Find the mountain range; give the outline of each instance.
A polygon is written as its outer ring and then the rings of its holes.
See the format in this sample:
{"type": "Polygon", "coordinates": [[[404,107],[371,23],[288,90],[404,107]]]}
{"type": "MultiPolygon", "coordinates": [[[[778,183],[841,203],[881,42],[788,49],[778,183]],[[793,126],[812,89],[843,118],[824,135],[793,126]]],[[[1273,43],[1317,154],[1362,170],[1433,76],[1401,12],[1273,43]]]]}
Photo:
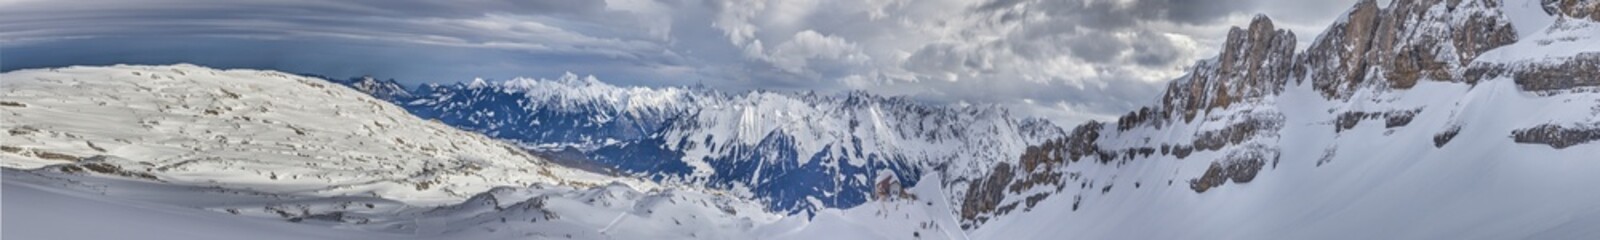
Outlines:
{"type": "MultiPolygon", "coordinates": [[[[1063,127],[1042,119],[1014,116],[1004,107],[939,105],[863,92],[825,93],[756,91],[731,93],[700,87],[625,87],[570,73],[555,79],[520,79],[411,86],[368,77],[331,81],[270,71],[211,69],[194,65],[82,67],[5,72],[3,113],[6,200],[75,211],[72,205],[44,203],[105,196],[119,201],[89,203],[100,209],[124,209],[113,202],[142,202],[133,209],[179,212],[155,205],[296,222],[283,228],[312,233],[304,238],[632,238],[1105,239],[1594,238],[1600,219],[1600,192],[1587,185],[1600,179],[1600,58],[1600,1],[1395,0],[1358,2],[1301,49],[1297,36],[1263,15],[1229,31],[1218,56],[1199,61],[1146,106],[1115,119],[1063,127]],[[324,226],[357,232],[321,232],[324,226]]],[[[29,211],[12,214],[49,220],[52,211],[29,211]]]]}

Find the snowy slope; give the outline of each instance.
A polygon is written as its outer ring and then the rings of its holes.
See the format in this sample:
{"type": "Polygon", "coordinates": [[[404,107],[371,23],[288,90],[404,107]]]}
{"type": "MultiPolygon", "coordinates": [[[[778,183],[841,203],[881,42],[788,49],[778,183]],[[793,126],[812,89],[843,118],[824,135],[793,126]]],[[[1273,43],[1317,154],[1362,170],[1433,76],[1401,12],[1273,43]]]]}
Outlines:
{"type": "MultiPolygon", "coordinates": [[[[1528,6],[1490,1],[1397,1],[1382,10],[1365,0],[1318,38],[1319,43],[1345,44],[1339,41],[1372,37],[1371,45],[1315,45],[1295,58],[1306,73],[1266,86],[1227,77],[1215,83],[1192,82],[1197,78],[1178,79],[1172,86],[1182,86],[1177,99],[1206,99],[1205,103],[1156,105],[1149,114],[1133,114],[1116,124],[1088,124],[1056,145],[1040,145],[1040,155],[1026,155],[1017,162],[996,166],[981,189],[1004,189],[952,197],[965,213],[962,224],[974,238],[1050,239],[1061,235],[1094,239],[1424,239],[1593,238],[1599,233],[1579,227],[1600,217],[1600,193],[1585,185],[1600,179],[1599,144],[1595,128],[1600,121],[1600,65],[1594,20],[1564,16],[1528,16],[1528,6]],[[1493,34],[1455,34],[1450,30],[1474,29],[1484,25],[1540,28],[1496,30],[1517,34],[1515,41],[1473,51],[1460,41],[1480,41],[1493,34]],[[1209,95],[1241,89],[1281,87],[1281,93],[1261,95],[1209,95]],[[1404,29],[1358,35],[1365,26],[1387,26],[1389,20],[1407,21],[1404,29]],[[1457,58],[1396,59],[1389,54],[1428,56],[1427,50],[1449,57],[1466,56],[1464,62],[1446,63],[1457,58]],[[1162,112],[1196,113],[1192,120],[1162,112]],[[1340,51],[1318,51],[1328,46],[1340,51]]],[[[1265,68],[1197,69],[1252,77],[1265,68]]],[[[1243,47],[1208,61],[1255,54],[1243,47]]],[[[1269,57],[1252,64],[1248,58],[1234,58],[1248,66],[1275,64],[1269,57]]],[[[1243,32],[1270,32],[1255,23],[1243,32]]]]}
{"type": "MultiPolygon", "coordinates": [[[[362,231],[330,229],[326,227],[300,224],[274,219],[262,219],[246,218],[191,208],[107,197],[95,192],[64,190],[59,181],[27,178],[28,173],[14,171],[8,168],[4,174],[3,196],[6,210],[0,213],[8,221],[0,237],[8,239],[394,239],[405,236],[400,234],[386,235],[362,231]]],[[[155,192],[155,194],[190,193],[203,191],[177,191],[173,192],[155,192]]]]}
{"type": "Polygon", "coordinates": [[[461,203],[439,206],[420,206],[374,197],[352,196],[323,197],[262,192],[233,188],[188,186],[113,177],[66,174],[50,171],[26,171],[7,168],[4,173],[5,219],[10,220],[2,237],[9,239],[461,239],[751,239],[755,228],[776,221],[780,216],[761,211],[761,205],[740,199],[694,191],[672,190],[640,192],[619,184],[581,188],[543,184],[520,187],[500,187],[476,195],[461,203]]]}
{"type": "Polygon", "coordinates": [[[764,211],[759,203],[697,188],[664,187],[649,181],[601,175],[556,165],[509,144],[414,117],[391,104],[323,80],[268,71],[211,69],[192,65],[152,66],[118,66],[23,70],[1,74],[3,116],[0,161],[4,166],[6,239],[168,239],[173,238],[284,239],[462,239],[579,238],[750,239],[753,229],[781,217],[764,211]]]}
{"type": "MultiPolygon", "coordinates": [[[[1427,106],[1408,126],[1389,128],[1381,121],[1365,121],[1351,129],[1336,133],[1331,123],[1336,116],[1318,110],[1354,106],[1315,98],[1279,99],[1274,109],[1305,109],[1287,116],[1277,139],[1255,140],[1276,146],[1282,154],[1247,183],[1232,183],[1198,194],[1186,182],[1202,175],[1211,159],[1222,159],[1226,152],[1202,152],[1180,159],[1169,156],[1138,158],[1118,167],[1079,165],[1064,170],[1089,174],[1082,181],[1109,188],[1070,189],[1056,193],[1029,211],[997,218],[972,233],[980,239],[1002,236],[1037,239],[1062,234],[1092,238],[1134,239],[1151,238],[1250,239],[1279,238],[1309,239],[1388,238],[1426,239],[1449,238],[1505,239],[1535,236],[1578,219],[1600,216],[1600,192],[1587,190],[1586,183],[1599,180],[1600,162],[1594,161],[1600,145],[1592,144],[1556,149],[1547,146],[1515,143],[1508,136],[1513,130],[1550,122],[1594,121],[1595,112],[1568,110],[1600,107],[1600,97],[1592,95],[1542,98],[1519,92],[1505,78],[1470,88],[1464,84],[1424,83],[1417,89],[1395,97],[1388,105],[1427,106]],[[1432,138],[1456,125],[1462,130],[1443,147],[1435,147],[1432,138]],[[1067,196],[1081,196],[1081,203],[1067,196]]],[[[1312,94],[1308,87],[1297,86],[1289,94],[1312,94]]]]}
{"type": "Polygon", "coordinates": [[[383,197],[416,204],[441,204],[459,201],[497,185],[523,186],[538,182],[598,185],[618,180],[647,190],[654,185],[640,180],[610,177],[554,165],[508,144],[408,115],[404,110],[361,93],[323,80],[267,71],[210,69],[191,65],[148,66],[79,67],[13,71],[3,75],[0,115],[6,116],[0,126],[10,133],[0,137],[4,167],[29,169],[60,164],[78,165],[60,170],[137,176],[174,184],[250,188],[269,192],[324,196],[363,195],[383,197]]]}

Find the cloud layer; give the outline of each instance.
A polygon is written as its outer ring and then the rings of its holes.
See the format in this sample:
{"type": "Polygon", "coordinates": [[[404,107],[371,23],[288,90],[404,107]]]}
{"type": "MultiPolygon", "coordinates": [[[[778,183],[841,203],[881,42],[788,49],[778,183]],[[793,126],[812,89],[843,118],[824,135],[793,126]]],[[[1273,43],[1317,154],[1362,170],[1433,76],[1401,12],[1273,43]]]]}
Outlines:
{"type": "Polygon", "coordinates": [[[1047,117],[1066,123],[1109,117],[1150,102],[1162,82],[1179,76],[1195,60],[1213,55],[1227,27],[1245,23],[1252,14],[1265,13],[1303,36],[1312,36],[1354,1],[1189,0],[783,0],[696,0],[516,1],[502,0],[434,1],[398,0],[337,1],[283,0],[231,1],[169,0],[0,0],[0,66],[6,69],[77,64],[190,62],[227,67],[273,68],[338,76],[367,74],[396,78],[410,82],[449,82],[481,77],[546,76],[568,71],[595,75],[619,84],[648,86],[702,84],[735,91],[753,89],[836,91],[859,90],[912,97],[938,103],[1002,104],[1029,115],[1047,117]]]}

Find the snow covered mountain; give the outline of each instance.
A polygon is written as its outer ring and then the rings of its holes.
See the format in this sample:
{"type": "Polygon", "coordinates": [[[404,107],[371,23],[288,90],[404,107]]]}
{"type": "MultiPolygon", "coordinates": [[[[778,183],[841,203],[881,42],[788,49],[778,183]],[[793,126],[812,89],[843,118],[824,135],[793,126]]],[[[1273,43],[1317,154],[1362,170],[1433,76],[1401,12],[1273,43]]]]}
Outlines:
{"type": "Polygon", "coordinates": [[[620,170],[658,180],[724,189],[766,201],[772,210],[795,211],[857,206],[867,201],[874,186],[889,177],[908,186],[915,183],[925,171],[938,170],[971,175],[999,160],[1018,156],[1026,145],[1062,135],[1061,130],[1044,120],[1013,118],[1005,109],[993,106],[950,107],[929,105],[902,98],[884,97],[858,92],[835,96],[810,93],[780,93],[761,91],[731,94],[697,88],[662,88],[620,87],[570,73],[557,79],[517,79],[493,83],[481,80],[453,85],[426,84],[408,94],[396,94],[391,90],[404,87],[367,78],[343,82],[381,97],[388,97],[420,116],[542,149],[575,148],[585,150],[589,158],[620,170]]]}
{"type": "Polygon", "coordinates": [[[801,239],[1587,239],[1600,238],[1600,193],[1590,186],[1600,175],[1600,65],[1600,1],[1395,0],[1385,6],[1371,0],[1358,3],[1298,52],[1294,35],[1262,16],[1231,32],[1218,56],[1202,61],[1152,103],[1113,122],[1092,122],[1064,129],[1039,120],[1017,120],[996,106],[948,107],[859,93],[835,96],[764,92],[732,94],[694,88],[618,87],[570,74],[558,79],[431,85],[407,91],[394,82],[362,78],[338,83],[267,71],[215,70],[192,66],[128,66],[22,70],[0,75],[0,125],[10,133],[0,137],[8,237],[86,239],[167,236],[205,238],[420,239],[536,238],[801,239]],[[489,137],[536,149],[580,149],[590,159],[651,180],[588,173],[556,164],[489,137]],[[63,226],[104,225],[95,231],[63,231],[63,226]],[[812,214],[781,215],[799,209],[812,214]]]}
{"type": "MultiPolygon", "coordinates": [[[[1003,136],[951,145],[919,144],[935,140],[889,139],[873,151],[905,154],[924,178],[939,179],[940,194],[966,233],[993,238],[1019,233],[1034,239],[1069,234],[1091,238],[1265,238],[1269,237],[1334,238],[1334,233],[1370,229],[1377,225],[1416,226],[1412,221],[1452,216],[1442,229],[1374,229],[1367,237],[1553,236],[1600,216],[1592,191],[1567,192],[1599,166],[1591,160],[1600,114],[1600,50],[1596,1],[1519,2],[1416,0],[1358,3],[1301,51],[1296,51],[1296,36],[1260,16],[1244,27],[1231,30],[1219,56],[1199,62],[1188,75],[1173,81],[1153,105],[1127,114],[1114,123],[1093,122],[1048,134],[1026,134],[1018,120],[945,121],[962,127],[984,122],[1015,133],[992,131],[960,136],[1003,136]],[[982,150],[978,154],[948,158],[922,152],[960,145],[982,150]],[[1526,224],[1498,216],[1516,213],[1565,219],[1526,224]],[[1534,198],[1499,195],[1538,196],[1578,200],[1549,205],[1534,198]],[[1146,222],[1193,226],[1149,231],[1146,222]],[[1307,222],[1327,223],[1321,227],[1296,227],[1307,222]],[[1504,224],[1499,228],[1473,228],[1478,224],[1504,224]],[[1046,228],[1030,222],[1066,224],[1046,228]]],[[[854,156],[830,136],[879,137],[919,131],[859,132],[848,126],[908,127],[907,121],[866,120],[859,126],[848,121],[878,115],[848,111],[862,101],[871,106],[895,105],[859,95],[836,97],[758,92],[726,97],[683,97],[714,108],[679,108],[689,113],[662,121],[661,130],[592,151],[593,157],[635,172],[687,173],[689,177],[738,174],[734,179],[769,175],[718,164],[760,162],[725,157],[744,148],[777,154],[743,154],[746,159],[792,159],[809,164],[802,149],[825,149],[826,156],[854,156]],[[813,108],[845,120],[847,132],[821,118],[806,118],[813,108]],[[662,154],[683,161],[637,162],[662,154]],[[630,154],[610,152],[628,148],[643,149],[630,154]],[[806,104],[786,104],[791,98],[806,104]]],[[[820,175],[848,179],[850,168],[801,165],[800,169],[842,169],[820,175]]],[[[754,196],[783,200],[786,192],[754,191],[754,196]]],[[[511,82],[573,83],[574,75],[558,80],[520,80],[511,82]]],[[[897,170],[906,185],[928,185],[897,170]]],[[[879,207],[842,202],[824,202],[823,206],[879,207]]],[[[424,105],[457,106],[444,101],[424,100],[424,105]]],[[[677,96],[720,96],[686,91],[677,96]]],[[[742,183],[792,183],[749,179],[742,183]]],[[[853,209],[823,215],[851,215],[853,209]]]]}
{"type": "Polygon", "coordinates": [[[1200,62],[1188,75],[1172,82],[1157,105],[1127,114],[1115,123],[1092,123],[1076,126],[1069,136],[1031,147],[1018,160],[994,165],[986,175],[967,182],[950,181],[963,226],[976,238],[1047,238],[1066,235],[1094,239],[1210,239],[1487,238],[1593,238],[1597,233],[1589,229],[1600,217],[1600,192],[1586,190],[1585,182],[1597,181],[1600,128],[1600,27],[1595,18],[1600,1],[1561,1],[1527,2],[1398,0],[1383,8],[1374,1],[1362,1],[1320,35],[1306,51],[1294,52],[1294,35],[1274,27],[1269,18],[1258,17],[1246,28],[1233,28],[1220,56],[1200,62]]]}
{"type": "MultiPolygon", "coordinates": [[[[117,66],[20,70],[0,74],[5,94],[0,99],[0,127],[7,130],[0,142],[6,225],[3,237],[23,239],[166,239],[170,238],[231,239],[495,239],[548,238],[603,239],[787,239],[808,237],[800,229],[814,222],[805,217],[788,218],[766,211],[766,205],[724,192],[596,174],[556,165],[503,142],[408,115],[396,106],[324,80],[269,71],[213,69],[191,65],[151,66],[117,66]]],[[[919,212],[919,218],[946,216],[948,212],[919,212]]],[[[909,221],[890,229],[917,229],[909,221]]]]}

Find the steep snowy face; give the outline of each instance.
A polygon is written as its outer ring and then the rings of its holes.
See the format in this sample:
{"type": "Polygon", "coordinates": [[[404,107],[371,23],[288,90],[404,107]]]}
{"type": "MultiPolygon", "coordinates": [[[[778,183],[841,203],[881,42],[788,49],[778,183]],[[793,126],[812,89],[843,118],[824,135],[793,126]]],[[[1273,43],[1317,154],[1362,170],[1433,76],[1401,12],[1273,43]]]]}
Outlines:
{"type": "MultiPolygon", "coordinates": [[[[1558,189],[1578,189],[1600,166],[1592,157],[1600,147],[1600,31],[1600,24],[1578,13],[1595,1],[1506,3],[1469,1],[1397,1],[1383,9],[1373,1],[1362,1],[1325,31],[1305,53],[1266,51],[1278,37],[1239,37],[1232,35],[1219,57],[1201,62],[1191,74],[1174,82],[1157,105],[1129,113],[1113,125],[1093,122],[1075,127],[1068,135],[1026,148],[1021,157],[994,165],[982,177],[949,181],[945,190],[963,229],[977,237],[1044,238],[1060,233],[1089,238],[1137,239],[1146,238],[1449,238],[1465,236],[1512,238],[1567,236],[1576,227],[1600,218],[1600,195],[1558,189]],[[1535,218],[1581,219],[1529,223],[1503,217],[1510,214],[1535,218]],[[1228,68],[1241,59],[1269,59],[1228,68]],[[1549,204],[1548,199],[1580,199],[1549,204]],[[1351,229],[1372,229],[1351,235],[1351,229]],[[1285,56],[1259,58],[1237,56],[1285,56]]],[[[1271,36],[1270,21],[1258,18],[1238,36],[1271,36]]]]}
{"type": "Polygon", "coordinates": [[[571,146],[586,151],[591,159],[617,169],[655,179],[732,190],[743,195],[768,201],[773,209],[795,211],[831,207],[850,207],[866,201],[874,179],[890,175],[905,184],[914,184],[923,172],[937,167],[958,174],[979,174],[996,161],[1015,157],[1024,146],[1061,135],[1060,129],[1044,120],[1018,120],[997,106],[956,107],[934,106],[903,99],[855,92],[834,96],[809,93],[782,93],[758,91],[735,95],[694,88],[615,87],[592,78],[568,74],[558,79],[518,79],[500,82],[477,81],[452,85],[425,85],[411,94],[414,98],[394,98],[416,115],[538,148],[552,149],[571,146]]]}
{"type": "MultiPolygon", "coordinates": [[[[116,66],[106,67],[77,67],[13,71],[0,75],[0,115],[5,116],[0,126],[10,132],[0,137],[0,165],[11,168],[46,168],[66,172],[128,176],[183,185],[245,187],[267,192],[318,196],[371,195],[422,205],[452,203],[495,186],[558,183],[592,185],[621,180],[642,187],[651,187],[642,181],[610,177],[563,167],[533,156],[516,147],[478,134],[417,118],[394,105],[328,81],[269,71],[212,69],[190,65],[156,66],[116,66]]],[[[404,95],[392,88],[369,88],[404,95]]],[[[375,83],[369,79],[358,84],[375,83]]]]}

